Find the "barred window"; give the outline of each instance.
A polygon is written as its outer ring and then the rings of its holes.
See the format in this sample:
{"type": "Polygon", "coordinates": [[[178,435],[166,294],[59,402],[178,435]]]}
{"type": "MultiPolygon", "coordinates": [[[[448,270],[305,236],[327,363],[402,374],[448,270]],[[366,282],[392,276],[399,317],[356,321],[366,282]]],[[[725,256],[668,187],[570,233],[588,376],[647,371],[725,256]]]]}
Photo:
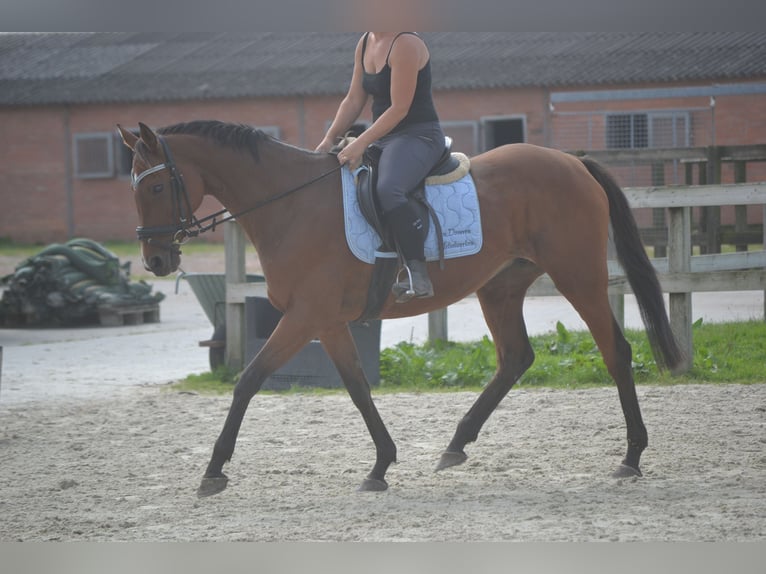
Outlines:
{"type": "Polygon", "coordinates": [[[74,134],[74,169],[76,177],[83,179],[110,178],[114,176],[115,170],[113,139],[114,135],[110,132],[103,132],[99,133],[74,134]]]}
{"type": "Polygon", "coordinates": [[[633,113],[623,114],[607,114],[606,119],[606,149],[624,149],[685,147],[691,145],[689,113],[684,111],[670,111],[666,112],[633,113]]]}
{"type": "Polygon", "coordinates": [[[611,114],[606,116],[606,145],[607,149],[632,149],[649,147],[647,114],[611,114]]]}

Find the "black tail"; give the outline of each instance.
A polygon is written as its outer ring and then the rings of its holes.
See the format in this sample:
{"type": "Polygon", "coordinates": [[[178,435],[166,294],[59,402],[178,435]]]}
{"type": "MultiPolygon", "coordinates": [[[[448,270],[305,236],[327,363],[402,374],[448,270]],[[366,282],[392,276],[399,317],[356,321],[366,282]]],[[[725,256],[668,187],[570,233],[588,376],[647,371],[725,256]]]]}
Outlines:
{"type": "Polygon", "coordinates": [[[612,175],[601,165],[589,158],[580,158],[584,165],[605,191],[609,202],[610,217],[618,259],[626,273],[628,281],[636,298],[647,333],[648,339],[659,369],[666,367],[672,370],[679,366],[684,359],[684,354],[680,348],[671,330],[658,278],[642,244],[637,226],[626,197],[612,175]]]}

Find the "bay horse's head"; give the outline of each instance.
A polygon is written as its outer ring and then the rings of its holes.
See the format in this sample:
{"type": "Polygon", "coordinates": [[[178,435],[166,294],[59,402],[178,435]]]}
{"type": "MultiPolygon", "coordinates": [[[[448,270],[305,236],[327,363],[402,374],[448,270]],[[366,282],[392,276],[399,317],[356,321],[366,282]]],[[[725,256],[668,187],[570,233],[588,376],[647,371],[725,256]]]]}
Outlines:
{"type": "Polygon", "coordinates": [[[184,166],[184,177],[164,137],[153,131],[143,123],[139,123],[139,136],[117,125],[123,141],[134,152],[131,179],[139,220],[136,232],[141,243],[142,257],[145,268],[158,276],[164,276],[177,270],[180,264],[180,245],[189,238],[193,231],[196,221],[194,213],[201,203],[203,196],[202,180],[190,164],[184,166]]]}

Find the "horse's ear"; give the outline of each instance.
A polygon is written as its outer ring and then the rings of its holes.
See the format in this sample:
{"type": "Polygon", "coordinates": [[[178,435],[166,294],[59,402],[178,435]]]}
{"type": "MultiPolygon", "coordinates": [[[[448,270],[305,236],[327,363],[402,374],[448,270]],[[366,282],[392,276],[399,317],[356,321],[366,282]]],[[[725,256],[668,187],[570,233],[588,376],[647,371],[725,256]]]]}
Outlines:
{"type": "Polygon", "coordinates": [[[151,151],[157,151],[159,146],[156,134],[147,126],[139,121],[140,137],[151,151]]]}
{"type": "Polygon", "coordinates": [[[138,141],[138,137],[130,131],[125,129],[119,124],[117,124],[117,128],[125,145],[131,149],[131,150],[135,150],[135,146],[137,141],[138,141]]]}

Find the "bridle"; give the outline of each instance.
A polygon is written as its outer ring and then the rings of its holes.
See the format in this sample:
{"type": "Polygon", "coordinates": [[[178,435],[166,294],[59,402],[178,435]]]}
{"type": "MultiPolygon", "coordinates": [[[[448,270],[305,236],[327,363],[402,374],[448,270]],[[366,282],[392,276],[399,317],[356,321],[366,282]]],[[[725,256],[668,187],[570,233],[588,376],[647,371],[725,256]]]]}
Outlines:
{"type": "Polygon", "coordinates": [[[165,162],[149,168],[137,175],[131,174],[132,182],[132,188],[134,192],[141,180],[150,175],[167,169],[170,177],[172,210],[174,223],[169,225],[155,226],[137,226],[136,231],[139,240],[173,250],[190,239],[208,231],[214,231],[218,225],[235,219],[240,216],[265,206],[313,184],[341,169],[341,164],[308,181],[286,191],[261,201],[249,208],[234,214],[230,214],[219,220],[218,218],[228,213],[228,209],[222,209],[201,219],[195,216],[191,207],[191,202],[182,175],[178,170],[166,140],[158,133],[156,136],[162,147],[165,157],[165,162]],[[155,236],[171,235],[173,239],[168,243],[157,243],[155,236]]]}
{"type": "Polygon", "coordinates": [[[201,232],[201,221],[194,216],[191,206],[191,202],[182,177],[176,166],[168,145],[164,138],[157,136],[165,155],[165,162],[149,168],[136,176],[132,174],[132,188],[135,192],[141,180],[150,175],[166,169],[169,171],[171,187],[171,196],[173,219],[176,223],[162,226],[137,226],[136,231],[139,241],[146,241],[151,244],[156,242],[153,236],[172,235],[170,246],[179,245],[201,232]]]}

